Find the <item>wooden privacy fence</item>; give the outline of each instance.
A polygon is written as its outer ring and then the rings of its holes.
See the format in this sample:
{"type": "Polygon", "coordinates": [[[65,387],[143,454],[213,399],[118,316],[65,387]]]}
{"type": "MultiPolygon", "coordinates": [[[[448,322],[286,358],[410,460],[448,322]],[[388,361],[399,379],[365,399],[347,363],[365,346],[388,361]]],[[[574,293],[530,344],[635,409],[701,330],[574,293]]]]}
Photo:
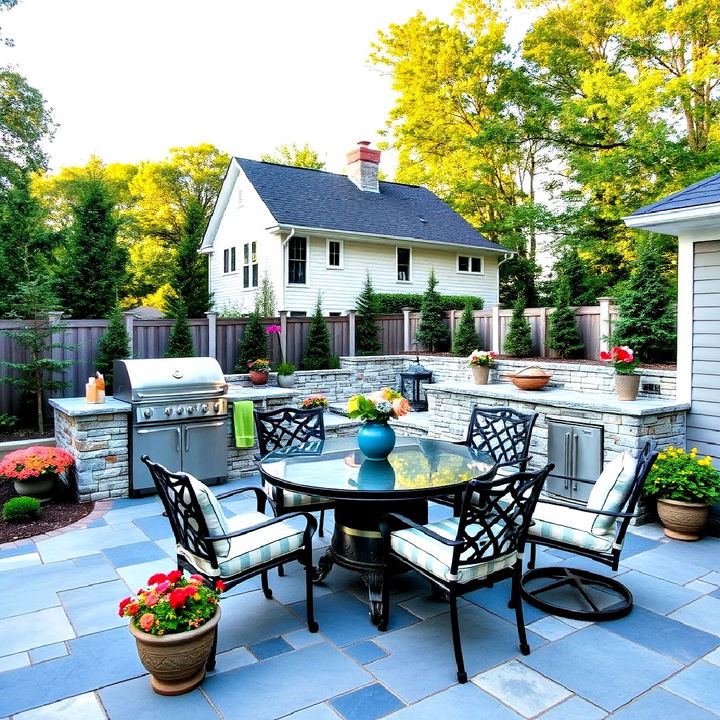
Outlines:
{"type": "MultiPolygon", "coordinates": [[[[82,396],[87,378],[94,373],[98,342],[107,327],[106,320],[68,320],[64,332],[53,337],[53,342],[71,345],[75,349],[53,349],[53,359],[72,360],[75,364],[67,370],[64,377],[70,384],[61,394],[66,397],[82,396]]],[[[208,313],[206,318],[189,320],[196,355],[216,357],[225,373],[235,372],[238,350],[248,318],[218,318],[216,313],[208,313]]],[[[132,340],[132,356],[138,358],[163,358],[172,324],[172,320],[139,320],[131,313],[125,313],[125,323],[132,340]]],[[[602,338],[609,335],[616,309],[610,306],[608,298],[601,298],[600,306],[575,308],[575,315],[585,346],[584,358],[596,359],[604,345],[602,338]]],[[[399,314],[377,316],[379,335],[382,345],[381,354],[390,355],[415,349],[413,339],[420,317],[419,313],[405,311],[399,314]]],[[[289,317],[285,311],[277,318],[262,319],[263,328],[278,323],[283,329],[280,339],[285,360],[299,367],[303,356],[308,333],[312,319],[308,317],[289,317]]],[[[493,308],[474,312],[475,324],[481,340],[479,349],[491,349],[501,353],[512,311],[493,308]]],[[[339,356],[355,354],[355,311],[342,316],[324,318],[330,334],[332,353],[339,356]]],[[[557,357],[545,344],[548,320],[553,308],[532,308],[525,311],[525,316],[530,322],[535,352],[538,357],[557,357]]],[[[0,361],[24,362],[28,357],[11,337],[0,334],[0,361]]],[[[20,397],[14,386],[0,382],[0,412],[19,413],[20,397]]],[[[274,365],[282,361],[277,336],[269,336],[270,358],[274,365]]],[[[448,311],[444,316],[453,336],[461,315],[461,311],[448,311]]],[[[0,320],[0,331],[12,329],[17,324],[9,320],[0,320]]],[[[0,377],[15,373],[0,365],[0,377]]]]}

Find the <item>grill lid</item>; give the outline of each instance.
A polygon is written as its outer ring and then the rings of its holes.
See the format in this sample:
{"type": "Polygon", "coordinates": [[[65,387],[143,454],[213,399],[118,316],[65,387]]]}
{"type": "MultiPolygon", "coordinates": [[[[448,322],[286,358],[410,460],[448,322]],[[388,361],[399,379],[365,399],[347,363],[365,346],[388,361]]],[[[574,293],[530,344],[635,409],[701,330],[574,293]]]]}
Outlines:
{"type": "Polygon", "coordinates": [[[218,397],[226,394],[227,386],[220,364],[212,357],[192,357],[187,358],[136,359],[114,360],[113,380],[114,398],[128,402],[139,402],[166,399],[201,397],[218,397]]]}

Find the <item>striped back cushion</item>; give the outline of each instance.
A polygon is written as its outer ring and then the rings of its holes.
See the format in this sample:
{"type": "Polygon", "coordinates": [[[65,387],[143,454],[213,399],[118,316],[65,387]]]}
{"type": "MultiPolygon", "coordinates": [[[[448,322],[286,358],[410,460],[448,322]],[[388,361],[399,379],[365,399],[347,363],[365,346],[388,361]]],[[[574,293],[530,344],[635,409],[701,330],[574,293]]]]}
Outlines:
{"type": "MultiPolygon", "coordinates": [[[[200,508],[206,522],[208,529],[210,535],[218,535],[227,534],[230,532],[228,524],[219,502],[212,491],[205,485],[189,474],[188,476],[197,497],[200,508]]],[[[230,551],[231,544],[230,540],[219,540],[212,543],[216,553],[219,558],[227,557],[230,551]]]]}
{"type": "MultiPolygon", "coordinates": [[[[636,469],[636,460],[626,452],[618,455],[606,466],[593,487],[587,503],[587,508],[612,512],[620,512],[626,501],[632,485],[636,469]]],[[[611,516],[598,515],[594,521],[592,527],[592,533],[603,534],[610,530],[618,519],[611,516]]]]}

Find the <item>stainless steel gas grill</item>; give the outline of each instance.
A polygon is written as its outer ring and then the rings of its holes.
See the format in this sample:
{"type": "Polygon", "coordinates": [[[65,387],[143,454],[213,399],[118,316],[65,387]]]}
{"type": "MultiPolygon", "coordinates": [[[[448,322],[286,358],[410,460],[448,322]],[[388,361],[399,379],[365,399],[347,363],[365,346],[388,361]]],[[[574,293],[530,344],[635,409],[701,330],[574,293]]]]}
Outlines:
{"type": "Polygon", "coordinates": [[[148,469],[139,459],[145,454],[172,471],[182,470],[207,483],[222,482],[227,478],[227,433],[226,429],[227,409],[227,385],[219,364],[214,358],[206,357],[173,359],[142,359],[116,360],[114,364],[114,398],[131,403],[132,407],[129,417],[130,493],[135,496],[154,492],[154,485],[148,469]]]}

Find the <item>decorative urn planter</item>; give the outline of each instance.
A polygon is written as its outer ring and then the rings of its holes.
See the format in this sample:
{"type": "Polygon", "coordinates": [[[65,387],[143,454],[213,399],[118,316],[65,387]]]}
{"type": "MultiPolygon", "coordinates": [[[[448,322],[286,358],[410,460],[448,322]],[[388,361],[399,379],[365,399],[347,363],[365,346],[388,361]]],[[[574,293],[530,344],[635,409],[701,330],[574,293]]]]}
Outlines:
{"type": "Polygon", "coordinates": [[[57,473],[44,473],[36,477],[25,480],[14,480],[14,488],[19,495],[31,497],[36,499],[42,503],[49,501],[58,480],[57,473]]]}
{"type": "Polygon", "coordinates": [[[664,534],[673,539],[688,541],[698,541],[700,532],[708,520],[709,506],[704,503],[694,503],[678,500],[659,498],[657,503],[658,514],[664,527],[664,534]]]}
{"type": "Polygon", "coordinates": [[[378,461],[386,459],[395,446],[396,438],[394,429],[386,422],[369,420],[362,425],[358,433],[358,446],[368,460],[378,461]]]}
{"type": "Polygon", "coordinates": [[[268,372],[249,370],[249,377],[252,384],[258,386],[267,384],[269,378],[269,374],[268,372]]]}
{"type": "Polygon", "coordinates": [[[212,650],[221,614],[219,605],[216,612],[212,618],[198,628],[183,632],[156,636],[137,629],[131,620],[129,626],[130,631],[136,641],[138,655],[143,665],[151,675],[151,684],[154,691],[162,695],[177,695],[189,692],[201,683],[205,675],[205,667],[212,650]]]}
{"type": "Polygon", "coordinates": [[[520,389],[525,390],[538,390],[544,387],[552,377],[552,373],[548,373],[541,368],[536,366],[529,366],[509,376],[513,384],[520,389]]]}
{"type": "Polygon", "coordinates": [[[639,389],[640,375],[632,374],[627,374],[615,373],[615,386],[617,399],[623,401],[632,401],[636,400],[639,389]]]}
{"type": "Polygon", "coordinates": [[[490,368],[486,366],[475,365],[471,365],[471,369],[473,377],[475,384],[483,385],[489,383],[489,378],[490,368]]]}
{"type": "Polygon", "coordinates": [[[295,384],[295,375],[283,375],[277,374],[276,378],[278,386],[284,388],[292,388],[295,384]]]}

